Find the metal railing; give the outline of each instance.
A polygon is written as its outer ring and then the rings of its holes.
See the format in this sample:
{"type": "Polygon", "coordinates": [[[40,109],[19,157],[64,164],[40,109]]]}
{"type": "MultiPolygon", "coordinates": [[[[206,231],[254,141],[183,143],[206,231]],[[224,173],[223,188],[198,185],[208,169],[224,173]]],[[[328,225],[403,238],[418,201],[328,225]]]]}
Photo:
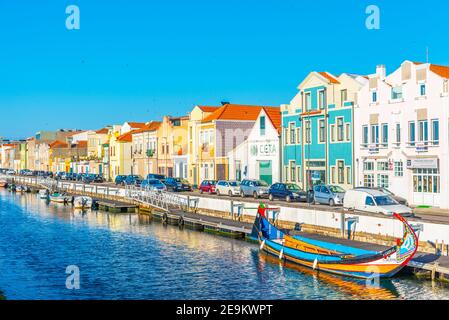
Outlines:
{"type": "Polygon", "coordinates": [[[148,188],[144,188],[131,185],[126,185],[125,190],[125,197],[129,199],[140,203],[149,205],[149,206],[160,209],[166,212],[170,212],[171,209],[179,209],[183,211],[192,211],[196,212],[198,208],[199,198],[192,198],[189,196],[183,196],[173,193],[165,191],[152,190],[148,188]]]}

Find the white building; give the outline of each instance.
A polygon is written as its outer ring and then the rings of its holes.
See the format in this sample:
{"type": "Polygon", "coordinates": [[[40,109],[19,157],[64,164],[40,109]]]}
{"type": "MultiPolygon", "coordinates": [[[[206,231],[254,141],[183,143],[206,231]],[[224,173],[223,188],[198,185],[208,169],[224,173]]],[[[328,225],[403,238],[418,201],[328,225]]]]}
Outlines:
{"type": "Polygon", "coordinates": [[[263,180],[269,184],[281,182],[281,174],[280,170],[281,164],[281,140],[280,136],[281,128],[281,117],[280,110],[273,108],[262,108],[258,117],[246,140],[228,153],[229,163],[229,176],[230,180],[257,179],[263,180]]]}
{"type": "Polygon", "coordinates": [[[448,160],[448,138],[449,98],[448,82],[449,67],[405,61],[397,70],[387,76],[385,66],[378,66],[375,74],[369,76],[369,83],[360,90],[358,97],[358,104],[355,109],[355,150],[357,186],[384,186],[396,194],[405,197],[411,205],[426,205],[444,208],[449,208],[448,160]]]}

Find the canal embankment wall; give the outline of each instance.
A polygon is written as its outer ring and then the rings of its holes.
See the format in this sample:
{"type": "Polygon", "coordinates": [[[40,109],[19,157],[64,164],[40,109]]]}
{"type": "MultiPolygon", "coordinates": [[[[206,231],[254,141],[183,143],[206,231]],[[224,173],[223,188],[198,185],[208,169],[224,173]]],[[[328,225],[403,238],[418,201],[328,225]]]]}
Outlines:
{"type": "MultiPolygon", "coordinates": [[[[394,245],[397,239],[402,237],[403,229],[401,222],[391,217],[377,215],[366,213],[344,211],[341,207],[325,209],[289,207],[287,203],[278,207],[278,224],[284,228],[297,228],[303,231],[336,237],[343,237],[365,242],[387,245],[394,245]]],[[[257,203],[237,198],[233,200],[205,197],[198,195],[198,203],[197,212],[201,214],[229,219],[234,219],[240,205],[239,219],[246,222],[253,222],[257,212],[257,203]]],[[[414,218],[408,219],[412,225],[419,227],[420,251],[423,252],[447,256],[449,249],[449,223],[424,221],[414,218]]],[[[75,194],[85,194],[102,199],[107,199],[126,202],[131,202],[126,196],[126,190],[122,188],[98,185],[90,185],[73,182],[65,182],[59,181],[57,187],[75,194]]],[[[20,177],[18,182],[35,186],[39,186],[38,179],[30,177],[20,177]]],[[[265,199],[260,200],[269,206],[269,201],[265,199]]],[[[181,197],[189,197],[181,194],[181,197]]]]}

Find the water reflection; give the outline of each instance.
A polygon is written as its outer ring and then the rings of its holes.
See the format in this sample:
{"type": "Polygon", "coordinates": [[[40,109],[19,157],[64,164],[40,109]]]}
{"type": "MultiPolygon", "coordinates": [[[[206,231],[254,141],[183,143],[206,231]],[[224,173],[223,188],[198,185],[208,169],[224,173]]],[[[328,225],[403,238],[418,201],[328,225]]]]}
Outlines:
{"type": "Polygon", "coordinates": [[[240,299],[424,299],[440,299],[449,297],[447,286],[440,285],[433,287],[431,282],[418,281],[412,278],[398,278],[382,281],[380,288],[367,287],[363,281],[320,273],[288,263],[283,265],[274,257],[259,253],[258,246],[246,242],[170,226],[164,226],[148,217],[135,214],[110,214],[103,212],[74,210],[61,204],[48,203],[31,194],[18,195],[0,191],[0,283],[0,287],[9,299],[240,299]],[[65,267],[72,264],[79,265],[82,275],[81,290],[75,292],[65,289],[65,267]]]}

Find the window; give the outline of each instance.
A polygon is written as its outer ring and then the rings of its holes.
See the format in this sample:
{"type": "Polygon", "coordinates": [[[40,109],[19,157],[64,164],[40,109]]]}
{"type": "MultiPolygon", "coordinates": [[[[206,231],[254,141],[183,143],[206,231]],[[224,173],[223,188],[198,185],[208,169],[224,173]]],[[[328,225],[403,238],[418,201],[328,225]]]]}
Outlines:
{"type": "Polygon", "coordinates": [[[371,125],[371,143],[374,144],[378,144],[379,142],[379,125],[377,124],[373,125],[371,125]]]}
{"type": "Polygon", "coordinates": [[[374,187],[374,175],[372,174],[365,174],[364,177],[364,186],[366,187],[370,187],[370,188],[374,187]]]}
{"type": "Polygon", "coordinates": [[[305,137],[306,143],[311,143],[311,122],[312,121],[308,120],[306,121],[305,122],[305,137]]]}
{"type": "Polygon", "coordinates": [[[388,145],[388,124],[382,124],[382,144],[384,145],[388,145]]]}
{"type": "Polygon", "coordinates": [[[362,126],[362,141],[364,146],[366,146],[368,143],[368,127],[369,126],[366,125],[362,126]]]}
{"type": "Polygon", "coordinates": [[[299,144],[301,143],[300,138],[301,140],[301,134],[300,127],[297,127],[296,130],[296,143],[299,144]]]}
{"type": "Polygon", "coordinates": [[[383,188],[388,188],[389,186],[389,178],[387,174],[378,174],[377,177],[377,186],[383,188]]]}
{"type": "Polygon", "coordinates": [[[284,181],[288,181],[288,179],[289,167],[287,166],[284,167],[284,172],[285,176],[284,177],[284,181]]]}
{"type": "Polygon", "coordinates": [[[449,80],[445,79],[447,80],[444,80],[443,87],[443,92],[445,93],[449,92],[449,80]]]}
{"type": "Polygon", "coordinates": [[[297,172],[296,179],[297,177],[297,182],[300,182],[301,180],[301,167],[299,166],[297,166],[297,172]]]}
{"type": "Polygon", "coordinates": [[[400,87],[396,87],[392,88],[391,95],[392,93],[392,99],[394,100],[398,99],[402,99],[403,95],[402,91],[402,87],[398,86],[400,87]]]}
{"type": "Polygon", "coordinates": [[[311,108],[311,97],[310,92],[306,92],[304,96],[305,98],[305,105],[306,111],[309,111],[311,108]]]}
{"type": "Polygon", "coordinates": [[[289,128],[284,128],[284,133],[283,137],[284,145],[287,145],[288,144],[289,128]]]}
{"type": "Polygon", "coordinates": [[[352,183],[351,169],[350,167],[346,167],[346,175],[347,183],[350,184],[352,183]]]}
{"type": "Polygon", "coordinates": [[[321,143],[325,142],[325,121],[324,119],[320,119],[319,122],[319,142],[321,143]]]}
{"type": "Polygon", "coordinates": [[[325,92],[324,90],[320,90],[318,93],[318,101],[319,109],[324,109],[325,107],[325,103],[326,99],[325,92]]]}
{"type": "Polygon", "coordinates": [[[411,146],[414,146],[415,144],[415,122],[409,122],[409,141],[411,146]]]}
{"type": "Polygon", "coordinates": [[[350,129],[350,124],[348,123],[346,123],[345,128],[345,135],[346,141],[350,141],[351,140],[350,129]]]}
{"type": "Polygon", "coordinates": [[[291,182],[295,182],[296,180],[296,165],[295,161],[290,161],[290,180],[291,182]]]}
{"type": "Polygon", "coordinates": [[[337,140],[339,141],[343,141],[344,137],[344,126],[343,119],[342,117],[338,117],[337,120],[337,140]]]}
{"type": "Polygon", "coordinates": [[[402,177],[403,175],[403,162],[401,161],[395,161],[394,164],[394,176],[398,177],[402,177]]]}
{"type": "Polygon", "coordinates": [[[331,181],[334,185],[335,181],[335,168],[333,165],[331,168],[331,181]]]}
{"type": "Polygon", "coordinates": [[[434,145],[438,145],[439,143],[439,121],[438,119],[434,119],[433,121],[432,119],[432,144],[434,145]]]}
{"type": "Polygon", "coordinates": [[[375,203],[373,197],[369,196],[367,196],[365,200],[365,205],[370,206],[375,206],[375,203]]]}
{"type": "Polygon", "coordinates": [[[425,96],[426,94],[426,85],[424,84],[420,84],[420,94],[421,96],[425,96]]]}
{"type": "Polygon", "coordinates": [[[423,120],[418,122],[419,127],[418,136],[418,141],[423,142],[427,142],[428,140],[428,122],[427,120],[423,120]]]}
{"type": "Polygon", "coordinates": [[[374,169],[374,162],[364,162],[363,164],[364,168],[364,171],[373,171],[374,169]]]}
{"type": "Polygon", "coordinates": [[[265,116],[261,116],[260,119],[260,135],[265,135],[266,124],[266,120],[265,116]]]}
{"type": "Polygon", "coordinates": [[[291,144],[295,144],[296,139],[295,134],[295,127],[294,129],[295,124],[294,123],[290,123],[289,125],[290,139],[289,143],[291,144]]]}
{"type": "Polygon", "coordinates": [[[396,126],[396,143],[399,145],[401,141],[401,128],[399,123],[397,123],[396,126]]]}
{"type": "Polygon", "coordinates": [[[337,161],[338,171],[338,182],[339,184],[343,184],[344,182],[344,161],[337,161]]]}
{"type": "Polygon", "coordinates": [[[343,105],[346,100],[347,102],[348,98],[347,89],[343,89],[342,91],[341,89],[341,105],[343,105]]]}
{"type": "Polygon", "coordinates": [[[413,169],[413,186],[414,192],[433,193],[440,193],[440,175],[438,169],[413,169]]]}
{"type": "Polygon", "coordinates": [[[377,102],[377,91],[373,91],[372,94],[372,101],[373,103],[377,102]]]}
{"type": "Polygon", "coordinates": [[[333,143],[335,140],[335,125],[333,124],[329,126],[331,127],[330,128],[331,140],[333,143]]]}
{"type": "Polygon", "coordinates": [[[389,167],[389,165],[388,161],[381,161],[377,162],[377,170],[380,171],[388,171],[389,167]]]}

